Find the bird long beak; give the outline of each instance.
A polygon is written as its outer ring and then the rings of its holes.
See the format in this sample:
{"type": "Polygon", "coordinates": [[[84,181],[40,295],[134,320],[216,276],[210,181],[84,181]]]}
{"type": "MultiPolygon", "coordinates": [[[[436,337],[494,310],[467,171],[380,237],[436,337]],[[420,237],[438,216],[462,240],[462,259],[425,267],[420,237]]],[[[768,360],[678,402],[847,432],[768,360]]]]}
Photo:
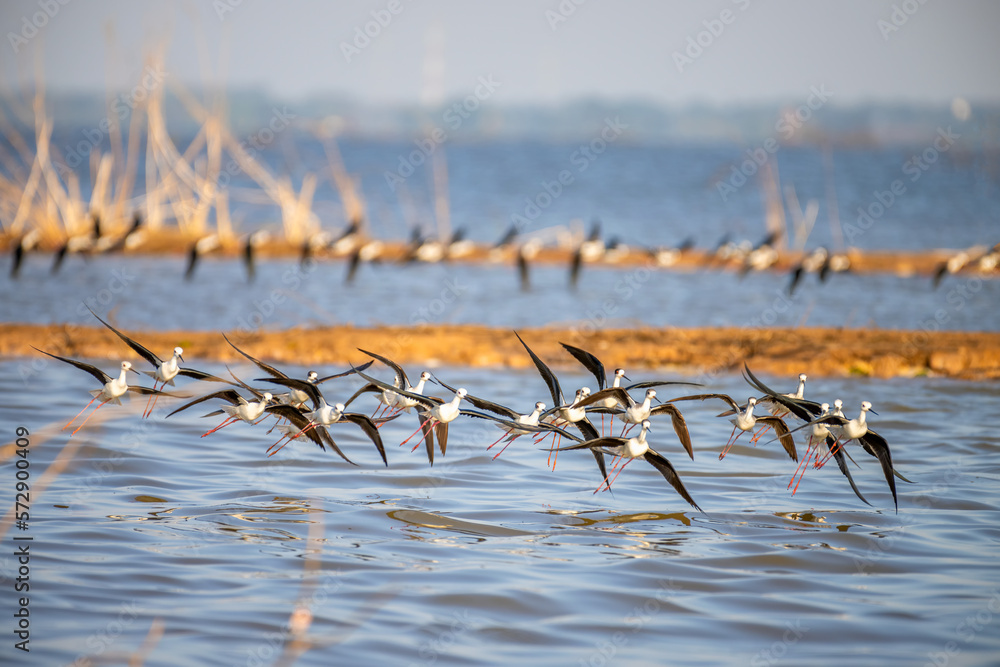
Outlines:
{"type": "Polygon", "coordinates": [[[178,355],[178,357],[181,361],[186,363],[182,355],[178,355]]]}
{"type": "Polygon", "coordinates": [[[623,374],[622,377],[627,381],[631,382],[631,377],[630,379],[627,375],[623,374]]]}
{"type": "Polygon", "coordinates": [[[141,375],[141,373],[133,367],[130,367],[128,370],[138,375],[141,375]]]}
{"type": "Polygon", "coordinates": [[[873,409],[869,408],[869,412],[873,414],[877,415],[880,414],[873,409]]]}

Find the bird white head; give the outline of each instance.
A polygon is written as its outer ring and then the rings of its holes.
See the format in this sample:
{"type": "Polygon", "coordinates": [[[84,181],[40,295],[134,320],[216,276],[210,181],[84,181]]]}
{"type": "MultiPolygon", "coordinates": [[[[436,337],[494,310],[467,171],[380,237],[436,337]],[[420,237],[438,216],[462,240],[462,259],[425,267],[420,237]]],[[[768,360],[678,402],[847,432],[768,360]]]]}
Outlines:
{"type": "Polygon", "coordinates": [[[536,411],[544,411],[545,409],[545,403],[541,402],[536,402],[535,406],[534,407],[536,411]]]}
{"type": "Polygon", "coordinates": [[[315,383],[319,377],[317,372],[312,370],[308,372],[306,380],[310,383],[315,383]]]}
{"type": "Polygon", "coordinates": [[[342,413],[345,411],[346,407],[343,403],[335,403],[334,408],[338,413],[342,413]]]}
{"type": "Polygon", "coordinates": [[[836,399],[833,404],[835,409],[839,410],[842,409],[843,403],[841,399],[836,399]]]}
{"type": "Polygon", "coordinates": [[[754,397],[749,397],[748,400],[748,406],[755,406],[758,400],[754,397]]]}
{"type": "Polygon", "coordinates": [[[870,412],[874,414],[879,414],[872,409],[872,404],[867,401],[863,401],[861,405],[861,411],[862,413],[866,412],[870,412]]]}
{"type": "Polygon", "coordinates": [[[824,414],[828,412],[830,407],[829,403],[822,403],[820,406],[823,415],[824,414]]]}
{"type": "Polygon", "coordinates": [[[427,371],[423,371],[420,376],[420,380],[425,381],[425,382],[430,380],[431,378],[431,373],[427,371]]]}
{"type": "Polygon", "coordinates": [[[183,353],[183,349],[180,347],[175,347],[173,351],[173,353],[176,357],[181,358],[182,358],[183,353]]]}
{"type": "Polygon", "coordinates": [[[461,398],[465,398],[467,395],[467,390],[464,388],[459,388],[456,392],[456,396],[461,399],[461,398]]]}
{"type": "Polygon", "coordinates": [[[644,420],[641,424],[642,429],[647,431],[651,431],[651,422],[648,420],[644,420]]]}
{"type": "Polygon", "coordinates": [[[807,378],[807,375],[803,373],[801,374],[799,374],[798,378],[800,382],[806,382],[807,378]]]}
{"type": "Polygon", "coordinates": [[[265,392],[263,395],[263,399],[265,402],[269,402],[273,400],[273,395],[269,392],[265,392]]]}
{"type": "Polygon", "coordinates": [[[651,399],[656,397],[656,391],[653,389],[649,389],[646,393],[647,398],[651,399]]]}
{"type": "Polygon", "coordinates": [[[128,361],[124,361],[121,363],[121,367],[123,371],[127,371],[131,369],[132,368],[132,364],[128,361]]]}
{"type": "Polygon", "coordinates": [[[615,370],[615,376],[620,378],[624,376],[625,374],[625,370],[621,368],[619,368],[615,370]]]}
{"type": "Polygon", "coordinates": [[[587,387],[583,387],[579,389],[578,394],[581,398],[585,398],[589,396],[591,394],[591,390],[587,387]]]}

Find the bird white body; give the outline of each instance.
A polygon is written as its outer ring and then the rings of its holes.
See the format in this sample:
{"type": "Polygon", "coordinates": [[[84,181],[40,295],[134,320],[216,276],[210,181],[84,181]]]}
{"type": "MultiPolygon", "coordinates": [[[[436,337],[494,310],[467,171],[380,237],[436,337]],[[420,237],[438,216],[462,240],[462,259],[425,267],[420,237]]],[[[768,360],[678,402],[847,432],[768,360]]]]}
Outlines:
{"type": "Polygon", "coordinates": [[[650,416],[651,406],[652,399],[657,395],[654,389],[648,389],[642,403],[628,406],[622,406],[626,409],[620,416],[621,420],[628,424],[640,424],[650,416]]]}
{"type": "Polygon", "coordinates": [[[99,399],[103,402],[111,402],[117,405],[121,404],[120,399],[128,390],[126,375],[127,371],[131,369],[132,365],[127,361],[121,362],[121,370],[119,376],[109,381],[100,389],[90,391],[91,395],[99,399]]]}
{"type": "MultiPolygon", "coordinates": [[[[533,427],[538,426],[541,413],[545,410],[545,404],[541,402],[536,402],[534,409],[531,413],[517,416],[513,421],[517,424],[533,427]]],[[[533,431],[524,430],[505,424],[497,423],[498,426],[512,436],[526,435],[535,432],[533,431]]]]}
{"type": "Polygon", "coordinates": [[[752,430],[756,423],[756,419],[753,413],[757,401],[755,397],[749,397],[745,410],[736,414],[730,421],[737,428],[744,432],[752,430]]]}
{"type": "MultiPolygon", "coordinates": [[[[406,396],[397,394],[393,394],[394,400],[392,407],[402,411],[409,412],[415,407],[419,406],[419,402],[406,396]]],[[[405,387],[406,391],[422,395],[424,392],[425,384],[431,377],[429,372],[423,371],[417,384],[411,387],[405,387]]]]}
{"type": "Polygon", "coordinates": [[[580,421],[586,417],[586,407],[574,407],[591,393],[589,387],[583,387],[576,392],[573,403],[558,410],[557,415],[556,423],[575,423],[580,421]]]}
{"type": "Polygon", "coordinates": [[[174,385],[173,381],[180,369],[179,362],[182,358],[183,350],[181,347],[175,347],[172,355],[170,359],[164,361],[153,371],[146,371],[146,374],[153,378],[157,382],[174,385]]]}
{"type": "Polygon", "coordinates": [[[839,428],[839,439],[846,441],[857,439],[865,435],[868,431],[866,420],[866,414],[872,407],[871,402],[865,401],[861,405],[860,411],[858,417],[850,420],[839,428]]]}
{"type": "Polygon", "coordinates": [[[326,403],[326,401],[321,399],[321,404],[319,408],[304,415],[313,423],[317,425],[326,426],[333,424],[339,421],[343,415],[346,408],[343,403],[338,403],[332,406],[326,403]]]}
{"type": "Polygon", "coordinates": [[[628,438],[625,444],[617,448],[616,455],[622,457],[633,459],[644,456],[649,449],[649,445],[645,438],[650,427],[650,423],[647,419],[642,422],[642,427],[640,432],[637,436],[628,438]]]}
{"type": "MultiPolygon", "coordinates": [[[[617,401],[611,396],[593,404],[594,407],[610,409],[617,406],[617,401]]],[[[618,368],[615,372],[612,388],[620,388],[620,383],[623,376],[624,378],[625,373],[624,369],[618,368]]]]}
{"type": "Polygon", "coordinates": [[[223,405],[221,409],[231,418],[237,418],[246,422],[254,422],[263,414],[266,407],[273,398],[271,394],[266,392],[259,402],[247,402],[236,405],[223,405]]]}
{"type": "Polygon", "coordinates": [[[449,423],[458,417],[460,413],[459,403],[468,394],[464,388],[459,388],[452,400],[435,406],[424,413],[430,418],[440,423],[446,424],[449,423]]]}

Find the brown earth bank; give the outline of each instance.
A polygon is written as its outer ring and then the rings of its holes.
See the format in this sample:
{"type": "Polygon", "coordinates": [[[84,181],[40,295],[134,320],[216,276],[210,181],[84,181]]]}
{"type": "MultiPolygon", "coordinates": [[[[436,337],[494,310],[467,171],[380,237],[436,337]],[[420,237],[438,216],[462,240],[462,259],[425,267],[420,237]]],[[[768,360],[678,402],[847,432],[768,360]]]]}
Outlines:
{"type": "MultiPolygon", "coordinates": [[[[1000,334],[983,332],[937,332],[833,328],[757,329],[724,328],[600,330],[584,334],[567,328],[520,329],[519,334],[545,362],[556,368],[580,367],[558,344],[563,341],[596,354],[609,369],[670,371],[708,381],[718,374],[738,373],[745,362],[756,372],[792,376],[802,372],[818,376],[860,375],[882,377],[910,377],[929,375],[969,379],[1000,379],[1000,334]]],[[[526,368],[533,363],[510,330],[474,325],[440,325],[436,326],[360,328],[346,326],[275,331],[229,332],[233,342],[246,352],[271,364],[312,366],[318,371],[335,370],[367,360],[358,347],[389,357],[403,365],[526,368]]],[[[31,346],[70,358],[106,359],[109,364],[125,359],[147,365],[110,331],[102,327],[71,325],[0,324],[0,357],[42,357],[31,346]]],[[[217,331],[124,332],[163,358],[176,346],[183,346],[186,365],[197,368],[200,360],[242,364],[246,362],[217,331]]]]}

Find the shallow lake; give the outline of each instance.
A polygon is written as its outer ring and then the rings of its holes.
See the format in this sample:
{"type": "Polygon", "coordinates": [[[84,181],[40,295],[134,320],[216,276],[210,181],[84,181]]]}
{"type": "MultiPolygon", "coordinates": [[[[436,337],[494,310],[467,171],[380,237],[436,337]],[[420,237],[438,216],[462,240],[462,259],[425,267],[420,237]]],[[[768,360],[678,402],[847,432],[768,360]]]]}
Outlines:
{"type": "MultiPolygon", "coordinates": [[[[876,461],[854,446],[854,478],[872,506],[863,505],[833,465],[808,472],[795,496],[785,488],[795,466],[775,443],[752,446],[744,438],[723,461],[717,457],[732,427],[715,416],[724,406],[714,402],[682,404],[695,447],[694,461],[684,455],[667,421],[657,421],[649,440],[673,463],[703,513],[685,504],[654,469],[638,460],[622,473],[611,492],[593,493],[600,479],[590,454],[563,451],[554,473],[546,467],[547,451],[522,437],[497,460],[485,448],[500,432],[484,421],[461,419],[453,424],[447,454],[429,467],[423,450],[397,446],[417,425],[411,414],[383,426],[389,468],[355,426],[335,425],[332,434],[357,467],[310,444],[295,442],[270,459],[264,452],[279,434],[241,423],[202,438],[217,418],[201,419],[209,404],[164,419],[170,405],[165,398],[147,421],[139,419],[144,401],[104,408],[74,437],[59,428],[85,404],[93,377],[53,360],[25,381],[26,362],[0,361],[0,418],[12,443],[17,425],[30,430],[31,529],[10,529],[4,539],[31,535],[31,657],[13,651],[9,632],[0,646],[4,664],[66,664],[88,655],[98,664],[127,662],[158,618],[164,633],[145,660],[147,665],[275,665],[291,641],[287,622],[298,605],[312,614],[301,665],[670,664],[830,665],[831,659],[855,665],[995,664],[1000,651],[1000,573],[996,558],[1000,533],[1000,437],[985,423],[1000,397],[997,384],[933,379],[894,380],[810,378],[806,395],[821,400],[843,397],[850,415],[865,398],[880,412],[870,422],[891,443],[895,466],[914,483],[899,483],[898,514],[876,461]],[[60,456],[69,457],[61,474],[46,480],[42,473],[60,456]]],[[[547,394],[537,373],[440,367],[438,377],[524,411],[547,394]]],[[[751,394],[741,377],[723,375],[711,388],[742,399],[751,394]]],[[[323,385],[330,398],[347,397],[359,383],[348,378],[323,385]]],[[[0,565],[8,595],[17,566],[7,547],[0,565]]],[[[4,488],[12,489],[15,458],[0,465],[4,488]]],[[[562,372],[565,388],[593,382],[593,377],[562,372]]],[[[764,378],[778,388],[793,389],[791,378],[764,378]]],[[[222,366],[188,360],[194,366],[221,372],[222,366]]],[[[355,407],[370,412],[375,400],[365,397],[355,407]]]]}

